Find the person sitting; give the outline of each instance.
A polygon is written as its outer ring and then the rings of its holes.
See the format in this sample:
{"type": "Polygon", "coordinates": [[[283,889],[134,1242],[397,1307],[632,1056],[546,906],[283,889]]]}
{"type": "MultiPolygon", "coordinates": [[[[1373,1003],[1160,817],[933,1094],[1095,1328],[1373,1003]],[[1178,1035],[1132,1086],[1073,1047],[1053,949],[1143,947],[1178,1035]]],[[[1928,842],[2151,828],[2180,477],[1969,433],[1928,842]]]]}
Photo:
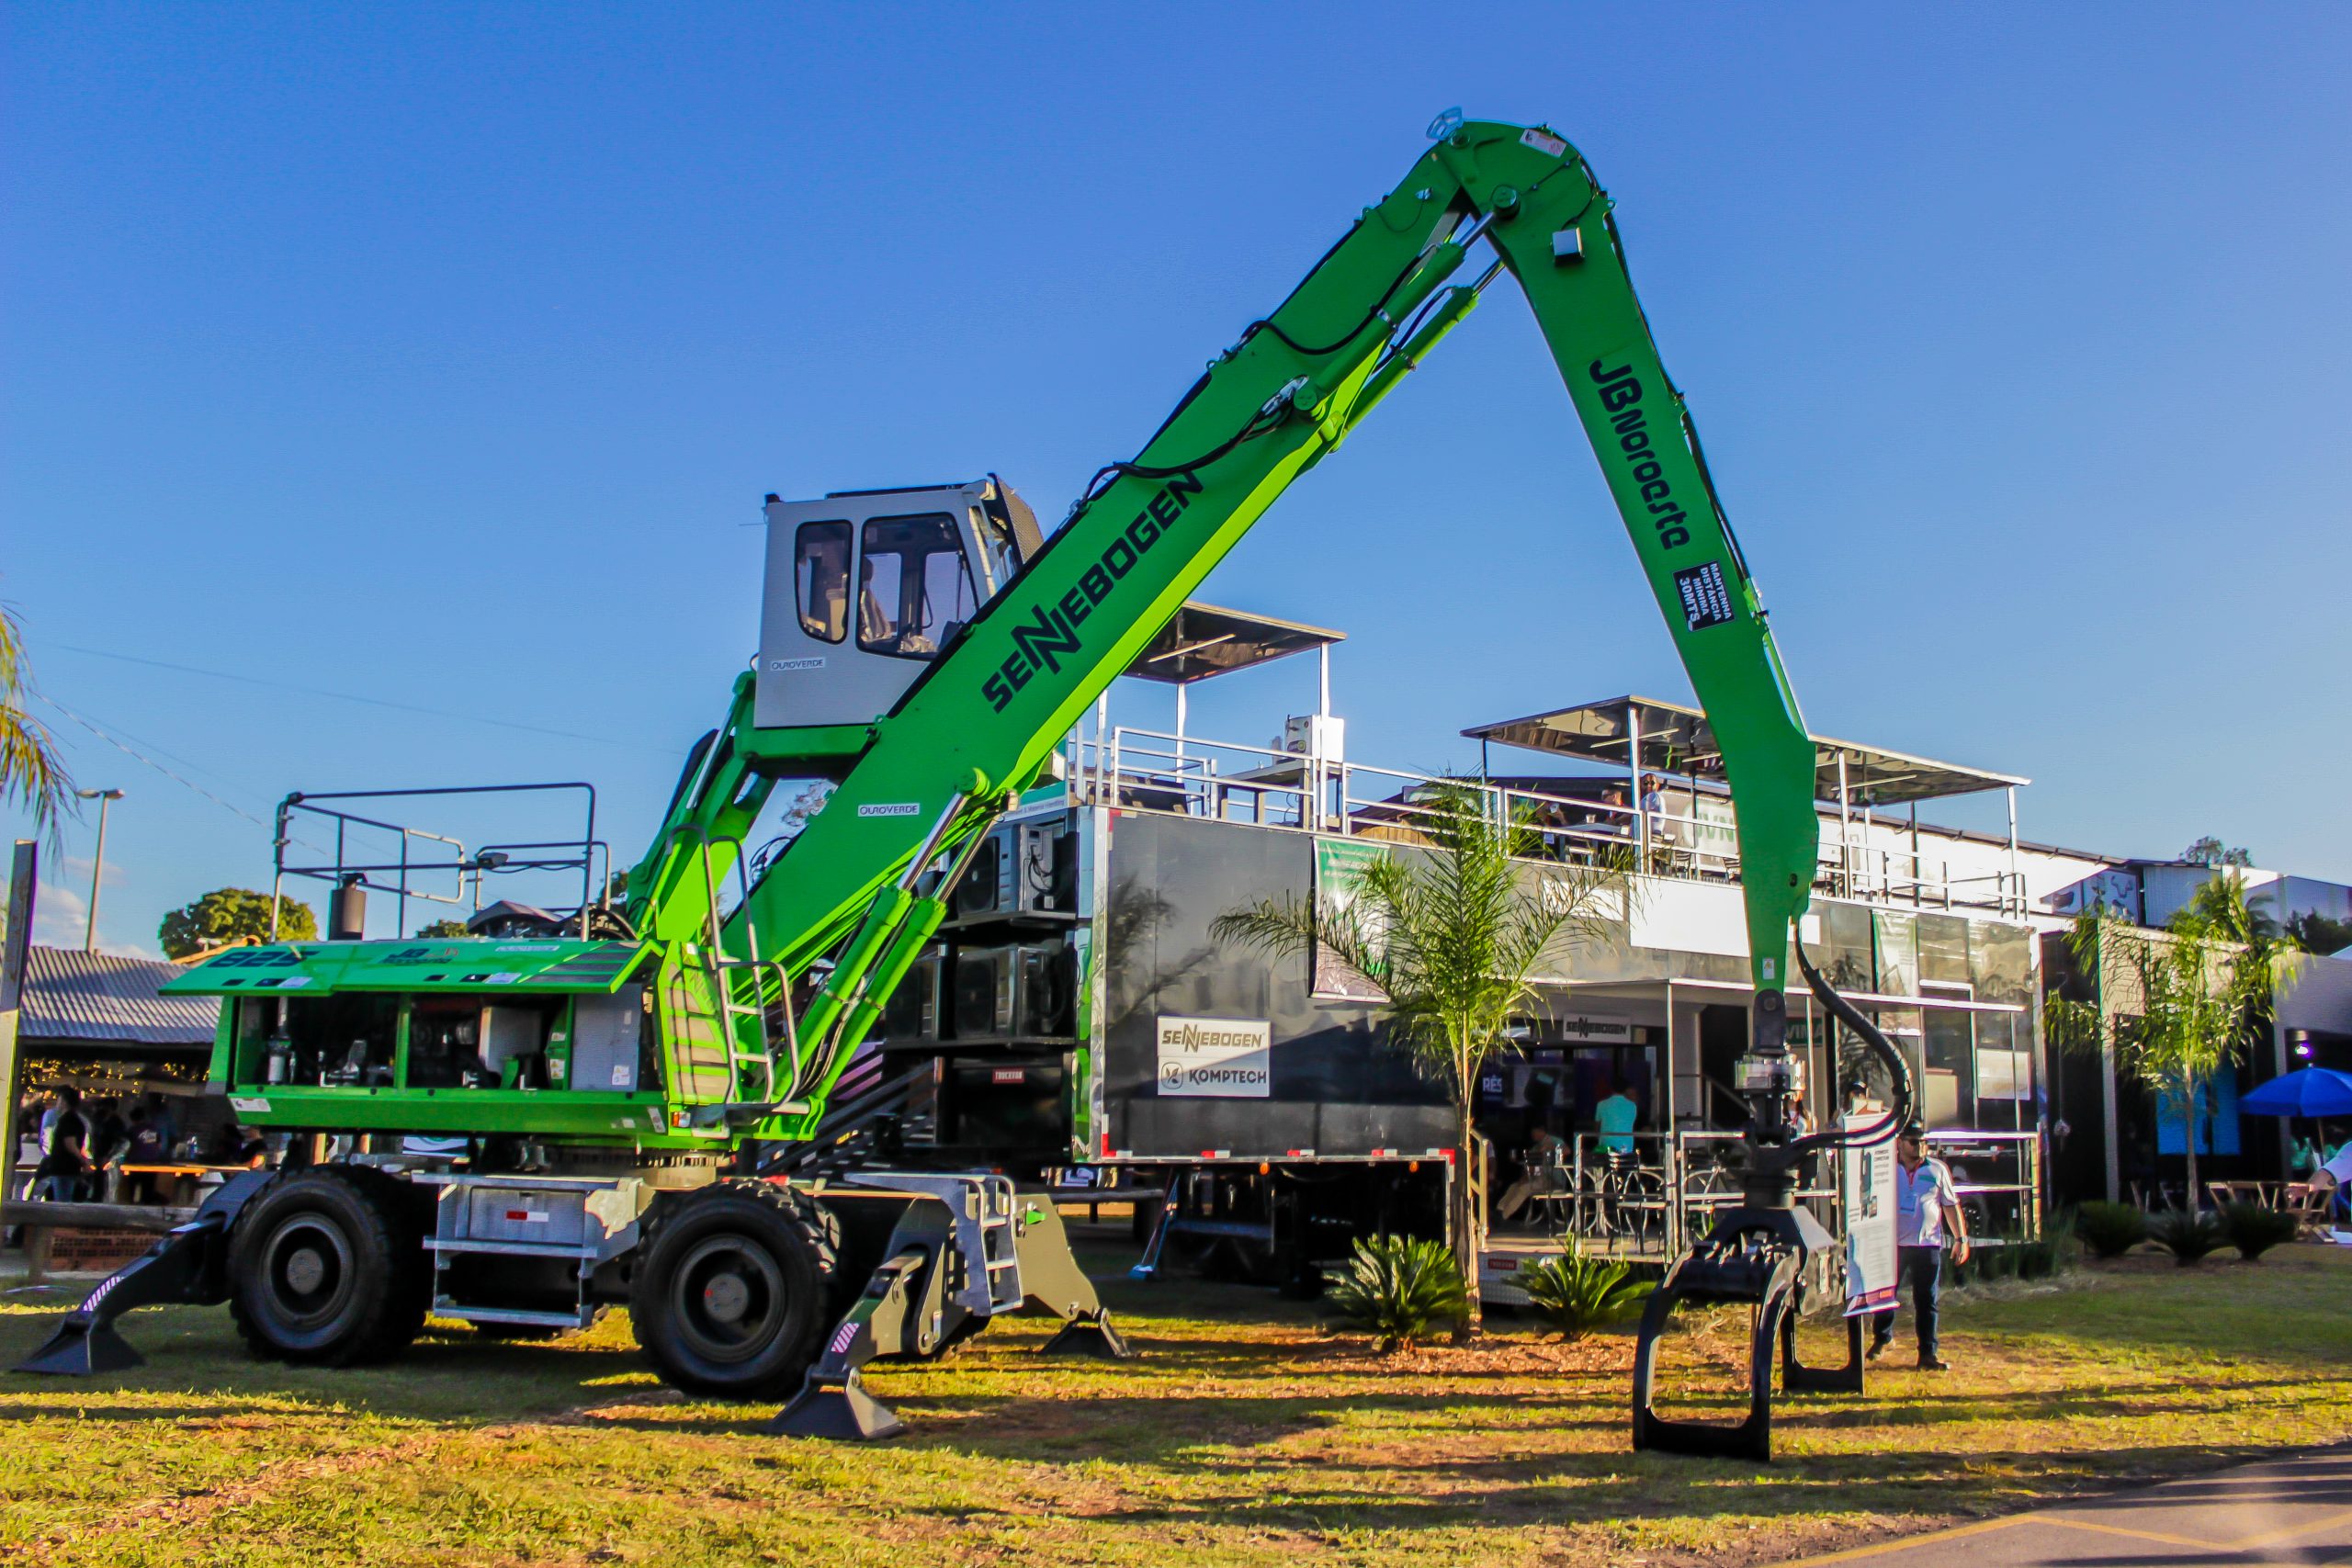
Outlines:
{"type": "Polygon", "coordinates": [[[1623,785],[1611,784],[1603,793],[1600,808],[1588,814],[1587,833],[1618,839],[1631,839],[1634,835],[1633,823],[1627,808],[1627,791],[1623,785]]]}
{"type": "Polygon", "coordinates": [[[1564,1142],[1546,1127],[1540,1125],[1534,1129],[1530,1146],[1522,1161],[1519,1179],[1505,1191],[1498,1206],[1498,1215],[1505,1220],[1513,1219],[1537,1193],[1565,1190],[1561,1164],[1566,1151],[1564,1142]]]}

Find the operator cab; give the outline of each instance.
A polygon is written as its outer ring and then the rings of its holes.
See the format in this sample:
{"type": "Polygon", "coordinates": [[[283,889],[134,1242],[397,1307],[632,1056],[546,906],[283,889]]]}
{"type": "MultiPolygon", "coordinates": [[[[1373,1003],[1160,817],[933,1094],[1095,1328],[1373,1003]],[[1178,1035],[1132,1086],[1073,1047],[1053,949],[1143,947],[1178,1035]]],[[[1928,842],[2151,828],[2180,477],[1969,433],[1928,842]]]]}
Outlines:
{"type": "Polygon", "coordinates": [[[763,509],[769,532],[753,723],[763,728],[870,723],[889,709],[923,670],[1011,580],[1043,542],[1034,514],[1010,486],[991,476],[969,483],[901,490],[832,492],[817,501],[786,502],[770,495],[763,509]]]}

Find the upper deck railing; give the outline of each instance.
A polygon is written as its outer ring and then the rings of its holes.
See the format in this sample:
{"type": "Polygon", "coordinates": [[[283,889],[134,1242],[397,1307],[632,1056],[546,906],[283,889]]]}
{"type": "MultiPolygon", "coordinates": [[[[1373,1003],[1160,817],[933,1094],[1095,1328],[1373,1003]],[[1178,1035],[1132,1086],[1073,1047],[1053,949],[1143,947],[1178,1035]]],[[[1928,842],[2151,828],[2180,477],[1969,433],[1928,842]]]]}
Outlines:
{"type": "MultiPolygon", "coordinates": [[[[1666,878],[1719,884],[1736,882],[1739,871],[1737,838],[1727,799],[1693,795],[1690,810],[1663,804],[1659,809],[1333,760],[1301,751],[1120,726],[1069,741],[1067,781],[1072,802],[1404,844],[1427,842],[1431,795],[1441,785],[1472,790],[1492,813],[1516,815],[1530,823],[1539,861],[1618,865],[1666,878]]],[[[2023,877],[2014,871],[1957,868],[1947,859],[1871,842],[1850,824],[1826,814],[1814,888],[1824,897],[1909,908],[1979,911],[2021,919],[2027,912],[2023,877]]]]}

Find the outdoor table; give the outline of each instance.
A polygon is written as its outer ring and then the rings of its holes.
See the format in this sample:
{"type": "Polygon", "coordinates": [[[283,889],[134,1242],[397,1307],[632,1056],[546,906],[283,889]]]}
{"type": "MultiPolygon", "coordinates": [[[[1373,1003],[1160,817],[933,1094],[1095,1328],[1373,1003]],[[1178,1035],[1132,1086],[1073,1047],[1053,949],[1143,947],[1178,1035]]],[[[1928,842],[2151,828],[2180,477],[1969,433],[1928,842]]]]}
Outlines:
{"type": "Polygon", "coordinates": [[[168,1190],[164,1195],[164,1202],[185,1206],[208,1175],[224,1179],[249,1168],[240,1165],[227,1166],[186,1162],[148,1164],[124,1164],[120,1168],[125,1176],[142,1175],[157,1178],[159,1186],[168,1182],[168,1190]]]}

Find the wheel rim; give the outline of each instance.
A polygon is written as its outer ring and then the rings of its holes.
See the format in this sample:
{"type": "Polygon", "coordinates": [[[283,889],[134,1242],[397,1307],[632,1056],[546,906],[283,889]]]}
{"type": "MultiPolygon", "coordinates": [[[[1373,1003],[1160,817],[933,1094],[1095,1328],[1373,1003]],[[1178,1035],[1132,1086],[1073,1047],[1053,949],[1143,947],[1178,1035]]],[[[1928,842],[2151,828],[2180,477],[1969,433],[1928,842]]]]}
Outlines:
{"type": "Polygon", "coordinates": [[[356,1284],[356,1248],[342,1226],[322,1213],[304,1213],[288,1216],[273,1228],[263,1244],[261,1275],[273,1313],[288,1329],[299,1334],[312,1332],[333,1325],[350,1305],[356,1284]]]}
{"type": "Polygon", "coordinates": [[[673,1274],[670,1292],[672,1314],[682,1338],[697,1356],[717,1362],[735,1363],[753,1359],[774,1341],[782,1328],[790,1306],[782,1268],[766,1247],[745,1235],[721,1235],[704,1238],[693,1247],[673,1274]]]}

